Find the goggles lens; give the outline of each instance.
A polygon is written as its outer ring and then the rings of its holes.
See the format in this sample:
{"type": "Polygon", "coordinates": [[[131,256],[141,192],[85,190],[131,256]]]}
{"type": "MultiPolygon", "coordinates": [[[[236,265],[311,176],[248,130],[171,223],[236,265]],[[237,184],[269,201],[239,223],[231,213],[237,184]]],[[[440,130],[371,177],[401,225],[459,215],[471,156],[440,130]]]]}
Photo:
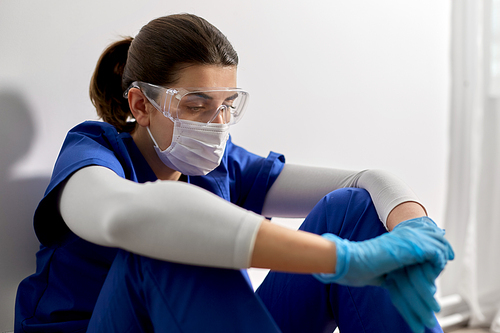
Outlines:
{"type": "Polygon", "coordinates": [[[208,124],[213,123],[235,124],[242,118],[248,101],[248,93],[238,88],[167,88],[137,81],[127,89],[123,96],[127,97],[128,91],[132,88],[139,88],[152,104],[167,117],[173,120],[178,119],[194,121],[208,124]]]}

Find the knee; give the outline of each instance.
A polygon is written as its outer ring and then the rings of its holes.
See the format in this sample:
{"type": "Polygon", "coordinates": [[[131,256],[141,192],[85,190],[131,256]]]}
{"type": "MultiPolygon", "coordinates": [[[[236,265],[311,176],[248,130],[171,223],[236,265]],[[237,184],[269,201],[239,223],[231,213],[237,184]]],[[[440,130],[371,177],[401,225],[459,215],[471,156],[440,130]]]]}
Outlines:
{"type": "Polygon", "coordinates": [[[341,217],[350,215],[355,211],[365,211],[367,207],[369,207],[373,205],[370,195],[365,189],[355,188],[342,188],[331,192],[324,196],[316,205],[310,214],[315,216],[329,219],[333,216],[341,217]]]}
{"type": "Polygon", "coordinates": [[[325,229],[342,237],[353,240],[363,240],[377,236],[386,231],[379,219],[371,198],[369,193],[365,189],[355,188],[343,188],[335,191],[328,194],[318,203],[316,212],[318,217],[321,216],[325,229]]]}
{"type": "Polygon", "coordinates": [[[340,206],[350,207],[351,209],[355,208],[371,206],[373,203],[370,194],[365,189],[359,188],[342,188],[329,193],[325,196],[322,201],[324,205],[328,206],[333,205],[337,207],[340,206]]]}
{"type": "Polygon", "coordinates": [[[336,212],[336,214],[341,214],[346,220],[357,220],[364,216],[370,219],[377,216],[370,194],[365,189],[357,188],[343,188],[334,191],[326,195],[323,199],[323,208],[328,215],[332,212],[336,212]]]}
{"type": "Polygon", "coordinates": [[[366,190],[362,188],[347,187],[345,188],[341,188],[331,192],[325,196],[328,196],[326,197],[333,196],[337,196],[341,197],[346,196],[350,196],[348,197],[354,196],[358,197],[360,199],[371,200],[370,196],[367,190],[366,190]]]}

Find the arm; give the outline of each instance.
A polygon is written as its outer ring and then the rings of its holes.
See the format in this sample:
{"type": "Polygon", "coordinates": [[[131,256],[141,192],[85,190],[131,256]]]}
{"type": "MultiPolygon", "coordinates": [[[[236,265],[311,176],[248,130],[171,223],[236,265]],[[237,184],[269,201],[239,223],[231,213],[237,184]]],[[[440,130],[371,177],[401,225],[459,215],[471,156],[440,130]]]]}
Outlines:
{"type": "Polygon", "coordinates": [[[388,289],[390,296],[397,308],[410,325],[414,331],[423,331],[425,326],[433,327],[435,324],[434,311],[439,311],[439,305],[433,297],[435,290],[434,281],[448,260],[453,260],[453,251],[444,237],[444,233],[427,218],[425,210],[411,190],[403,183],[389,174],[379,171],[363,171],[358,173],[342,170],[285,165],[284,169],[269,191],[264,203],[263,214],[269,216],[304,217],[323,196],[336,189],[343,187],[358,187],[366,189],[370,194],[380,218],[388,230],[392,231],[400,223],[394,231],[364,242],[350,242],[331,234],[323,236],[335,243],[335,274],[315,274],[319,280],[326,283],[334,282],[349,285],[381,285],[388,289]],[[427,253],[426,258],[415,259],[423,253],[427,253]]]}
{"type": "Polygon", "coordinates": [[[201,188],[180,182],[164,181],[142,184],[135,183],[117,176],[114,172],[104,167],[90,166],[77,171],[67,181],[61,191],[59,208],[62,216],[69,228],[76,234],[86,240],[101,245],[121,248],[139,254],[163,260],[199,265],[232,268],[260,267],[283,271],[305,273],[334,273],[337,261],[336,248],[335,244],[318,235],[300,231],[295,231],[269,223],[262,217],[228,202],[201,188]]]}
{"type": "Polygon", "coordinates": [[[140,184],[121,178],[109,169],[99,166],[89,166],[75,172],[66,182],[60,191],[59,210],[65,222],[72,231],[83,239],[100,245],[121,248],[139,254],[159,259],[190,264],[237,268],[248,267],[250,259],[250,253],[263,217],[252,212],[240,208],[207,191],[195,186],[181,182],[169,181],[159,181],[140,184]]]}
{"type": "Polygon", "coordinates": [[[289,230],[267,222],[263,217],[234,205],[207,191],[195,186],[180,182],[164,181],[142,184],[135,183],[117,176],[112,170],[98,166],[90,166],[75,172],[67,181],[61,190],[59,208],[62,216],[69,228],[81,238],[100,245],[122,248],[129,251],[158,259],[198,265],[233,268],[260,267],[295,272],[333,272],[336,261],[334,244],[317,235],[289,230]]]}
{"type": "Polygon", "coordinates": [[[358,172],[336,169],[313,167],[287,164],[269,191],[264,202],[263,215],[278,217],[305,217],[323,196],[336,189],[347,187],[355,187],[367,189],[371,196],[380,219],[389,230],[399,223],[407,219],[425,216],[425,210],[412,190],[403,182],[389,173],[378,170],[367,170],[358,172]]]}

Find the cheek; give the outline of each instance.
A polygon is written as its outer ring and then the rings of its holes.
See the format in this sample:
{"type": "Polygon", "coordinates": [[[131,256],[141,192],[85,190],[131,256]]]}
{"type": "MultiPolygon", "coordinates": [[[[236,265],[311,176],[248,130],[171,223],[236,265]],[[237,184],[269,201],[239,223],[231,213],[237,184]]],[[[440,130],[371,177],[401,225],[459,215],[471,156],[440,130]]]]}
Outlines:
{"type": "Polygon", "coordinates": [[[167,149],[170,145],[172,141],[173,131],[174,126],[173,122],[169,119],[160,114],[161,118],[159,117],[152,122],[151,120],[150,129],[155,139],[161,150],[167,149]]]}

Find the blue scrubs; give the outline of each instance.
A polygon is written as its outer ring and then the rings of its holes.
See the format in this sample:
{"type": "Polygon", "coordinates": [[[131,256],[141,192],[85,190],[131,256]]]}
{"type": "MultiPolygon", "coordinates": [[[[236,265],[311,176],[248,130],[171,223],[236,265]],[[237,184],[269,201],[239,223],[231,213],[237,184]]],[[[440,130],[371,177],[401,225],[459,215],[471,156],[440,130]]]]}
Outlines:
{"type": "MultiPolygon", "coordinates": [[[[100,122],[86,122],[77,126],[69,132],[55,166],[51,182],[35,213],[34,227],[41,244],[37,257],[37,271],[20,284],[16,302],[15,332],[87,332],[130,332],[145,332],[158,331],[181,332],[331,332],[338,323],[342,332],[411,332],[393,306],[385,290],[375,287],[353,288],[336,285],[324,285],[308,275],[271,272],[255,294],[240,271],[178,264],[153,259],[133,254],[126,251],[103,247],[82,240],[67,228],[57,209],[57,194],[61,183],[74,172],[87,165],[101,165],[109,168],[122,177],[137,182],[155,181],[156,177],[142,156],[128,133],[118,133],[111,125],[100,122]]],[[[273,153],[263,158],[250,153],[229,141],[221,165],[207,176],[188,178],[188,182],[204,188],[242,207],[260,213],[266,193],[281,171],[284,163],[283,156],[273,153]]],[[[343,189],[331,193],[320,202],[304,222],[302,229],[317,233],[331,232],[348,239],[359,240],[375,237],[385,231],[379,221],[370,198],[366,191],[358,189],[343,189]]],[[[442,332],[439,327],[427,332],[442,332]]]]}

